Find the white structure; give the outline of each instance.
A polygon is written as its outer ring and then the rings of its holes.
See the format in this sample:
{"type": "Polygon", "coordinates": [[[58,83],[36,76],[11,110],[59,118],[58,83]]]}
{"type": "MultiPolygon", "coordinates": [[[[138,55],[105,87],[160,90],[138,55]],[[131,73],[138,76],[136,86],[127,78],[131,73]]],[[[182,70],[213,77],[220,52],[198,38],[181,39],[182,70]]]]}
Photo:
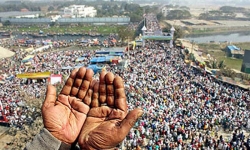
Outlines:
{"type": "Polygon", "coordinates": [[[174,47],[173,46],[174,35],[175,29],[172,25],[172,28],[170,30],[172,38],[170,42],[170,48],[174,47]]]}
{"type": "MultiPolygon", "coordinates": [[[[141,28],[143,35],[144,37],[145,35],[145,31],[147,31],[147,29],[145,25],[145,22],[144,25],[142,29],[141,28]]],[[[143,39],[142,44],[143,48],[145,45],[145,40],[143,39]]]]}
{"type": "Polygon", "coordinates": [[[60,18],[62,17],[59,15],[54,15],[56,16],[51,16],[51,22],[55,22],[60,18]]]}
{"type": "Polygon", "coordinates": [[[168,8],[165,6],[164,6],[161,11],[162,11],[163,16],[166,17],[171,10],[174,10],[172,8],[168,8]]]}
{"type": "Polygon", "coordinates": [[[68,7],[65,7],[64,10],[64,15],[62,16],[66,16],[74,18],[92,17],[95,17],[97,14],[97,10],[93,7],[88,7],[84,5],[72,5],[68,7]]]}
{"type": "Polygon", "coordinates": [[[39,13],[35,14],[33,14],[21,15],[15,16],[15,18],[28,18],[32,19],[37,18],[39,17],[39,13]]]}

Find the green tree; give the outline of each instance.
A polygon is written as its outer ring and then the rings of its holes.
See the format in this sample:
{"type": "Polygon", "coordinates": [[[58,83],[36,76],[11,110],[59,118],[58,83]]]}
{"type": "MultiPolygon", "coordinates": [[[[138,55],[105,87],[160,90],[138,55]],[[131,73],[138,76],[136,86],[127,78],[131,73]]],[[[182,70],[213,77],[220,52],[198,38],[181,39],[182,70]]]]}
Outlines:
{"type": "Polygon", "coordinates": [[[11,23],[8,19],[7,21],[3,22],[3,26],[7,26],[11,25],[11,23]]]}
{"type": "MultiPolygon", "coordinates": [[[[180,26],[178,26],[174,25],[175,30],[174,35],[174,41],[179,38],[183,38],[185,35],[184,29],[180,26]]],[[[168,24],[166,24],[166,26],[162,28],[162,31],[165,32],[170,33],[170,28],[171,30],[172,26],[168,24]]]]}
{"type": "Polygon", "coordinates": [[[134,31],[129,29],[125,26],[121,26],[117,27],[117,32],[119,37],[122,42],[126,41],[128,39],[133,39],[134,38],[134,34],[135,32],[134,31]]]}
{"type": "Polygon", "coordinates": [[[217,69],[218,68],[217,63],[216,61],[212,61],[212,69],[217,69]]]}
{"type": "Polygon", "coordinates": [[[166,18],[171,20],[176,19],[187,19],[191,18],[191,13],[187,10],[172,10],[167,14],[166,18]]]}
{"type": "Polygon", "coordinates": [[[56,9],[52,6],[49,6],[48,9],[48,11],[54,11],[56,9]]]}
{"type": "Polygon", "coordinates": [[[242,13],[246,12],[246,8],[240,7],[225,6],[223,6],[219,8],[219,10],[225,13],[242,13]]]}
{"type": "Polygon", "coordinates": [[[156,15],[156,16],[159,22],[160,21],[161,21],[165,19],[162,13],[161,12],[156,15]]]}
{"type": "Polygon", "coordinates": [[[183,38],[185,35],[183,28],[180,26],[174,26],[175,30],[174,35],[174,40],[176,40],[178,38],[183,38]]]}
{"type": "Polygon", "coordinates": [[[223,69],[225,66],[224,64],[224,60],[223,60],[219,62],[218,67],[219,69],[223,69]]]}

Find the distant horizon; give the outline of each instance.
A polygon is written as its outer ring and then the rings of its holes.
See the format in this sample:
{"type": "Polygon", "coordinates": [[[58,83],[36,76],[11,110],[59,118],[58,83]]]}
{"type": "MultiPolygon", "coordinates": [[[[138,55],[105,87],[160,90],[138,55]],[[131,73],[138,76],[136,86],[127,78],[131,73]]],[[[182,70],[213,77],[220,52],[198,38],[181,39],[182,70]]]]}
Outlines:
{"type": "MultiPolygon", "coordinates": [[[[193,7],[206,6],[214,6],[212,5],[221,6],[227,6],[244,7],[249,7],[250,9],[250,0],[236,0],[238,1],[232,0],[169,0],[164,2],[161,0],[154,0],[152,3],[152,0],[113,0],[116,1],[121,1],[138,3],[145,4],[153,3],[154,2],[160,4],[170,4],[193,7]]],[[[41,2],[53,2],[50,0],[1,0],[0,3],[15,1],[20,1],[41,2]]],[[[73,0],[52,0],[55,1],[61,1],[65,2],[70,1],[75,1],[73,0]]],[[[97,0],[81,0],[84,1],[99,1],[97,0]]],[[[105,0],[108,1],[110,0],[105,0]]]]}

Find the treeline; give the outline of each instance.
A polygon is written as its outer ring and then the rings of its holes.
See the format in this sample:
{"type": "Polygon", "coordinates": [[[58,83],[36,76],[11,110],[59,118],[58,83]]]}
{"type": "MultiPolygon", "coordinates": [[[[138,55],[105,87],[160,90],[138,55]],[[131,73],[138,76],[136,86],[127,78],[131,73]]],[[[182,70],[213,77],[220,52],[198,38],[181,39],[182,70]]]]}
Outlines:
{"type": "Polygon", "coordinates": [[[66,2],[64,3],[52,2],[49,8],[48,7],[48,11],[54,10],[58,10],[58,11],[64,8],[74,4],[77,5],[81,5],[92,6],[97,9],[97,17],[103,17],[120,16],[124,15],[130,17],[131,22],[140,22],[143,18],[143,14],[145,13],[149,13],[149,12],[153,13],[157,11],[158,6],[154,6],[150,7],[148,6],[142,7],[138,4],[123,2],[116,1],[112,2],[107,1],[103,1],[99,0],[101,1],[86,2],[82,1],[66,2]]]}
{"type": "Polygon", "coordinates": [[[20,3],[16,4],[4,4],[0,5],[0,12],[16,11],[20,11],[22,9],[28,9],[30,11],[41,11],[41,7],[34,4],[20,3]]]}
{"type": "Polygon", "coordinates": [[[209,11],[205,13],[201,13],[199,17],[199,19],[210,20],[226,20],[231,19],[246,20],[250,20],[250,10],[242,7],[223,6],[218,9],[220,10],[217,10],[209,11]],[[238,17],[237,19],[237,13],[241,13],[241,14],[246,17],[238,17]]]}
{"type": "Polygon", "coordinates": [[[190,8],[186,6],[170,5],[165,5],[167,6],[163,6],[165,7],[169,10],[166,11],[168,12],[164,14],[161,12],[160,11],[157,15],[158,20],[167,20],[165,19],[169,20],[184,19],[190,19],[192,16],[190,12],[190,8]]]}
{"type": "Polygon", "coordinates": [[[143,18],[143,14],[146,13],[153,13],[158,11],[158,6],[148,6],[142,7],[138,4],[123,2],[113,1],[115,2],[103,1],[96,1],[88,2],[82,1],[78,0],[80,1],[67,1],[62,3],[62,2],[53,1],[46,3],[40,3],[42,2],[36,3],[24,3],[12,4],[14,3],[9,4],[5,4],[0,6],[0,12],[15,11],[19,11],[24,8],[28,9],[30,11],[41,11],[41,8],[47,8],[46,12],[47,11],[63,11],[63,8],[67,7],[71,5],[80,5],[93,6],[96,10],[97,8],[97,17],[103,17],[122,16],[124,15],[130,17],[131,22],[140,22],[143,18]]]}

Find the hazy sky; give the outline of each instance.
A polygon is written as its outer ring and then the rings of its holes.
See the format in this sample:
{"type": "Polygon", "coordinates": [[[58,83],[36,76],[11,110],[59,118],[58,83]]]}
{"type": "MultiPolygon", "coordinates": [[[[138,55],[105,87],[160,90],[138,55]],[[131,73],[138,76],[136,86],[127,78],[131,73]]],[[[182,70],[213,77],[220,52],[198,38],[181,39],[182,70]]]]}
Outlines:
{"type": "MultiPolygon", "coordinates": [[[[167,4],[171,3],[171,4],[188,5],[212,5],[210,4],[224,5],[239,6],[239,5],[243,6],[246,5],[250,5],[250,0],[122,0],[125,1],[131,1],[138,2],[138,1],[146,3],[150,3],[154,2],[167,4]]],[[[50,0],[26,0],[29,1],[52,1],[50,0]]],[[[8,1],[14,1],[12,0],[0,0],[1,2],[8,1]]],[[[73,1],[71,0],[60,0],[63,1],[73,1]]],[[[59,0],[53,0],[56,1],[61,1],[59,0]]],[[[92,0],[87,0],[90,1],[92,0]]],[[[99,0],[95,0],[97,1],[99,0]]],[[[117,0],[119,1],[121,0],[117,0]]]]}

